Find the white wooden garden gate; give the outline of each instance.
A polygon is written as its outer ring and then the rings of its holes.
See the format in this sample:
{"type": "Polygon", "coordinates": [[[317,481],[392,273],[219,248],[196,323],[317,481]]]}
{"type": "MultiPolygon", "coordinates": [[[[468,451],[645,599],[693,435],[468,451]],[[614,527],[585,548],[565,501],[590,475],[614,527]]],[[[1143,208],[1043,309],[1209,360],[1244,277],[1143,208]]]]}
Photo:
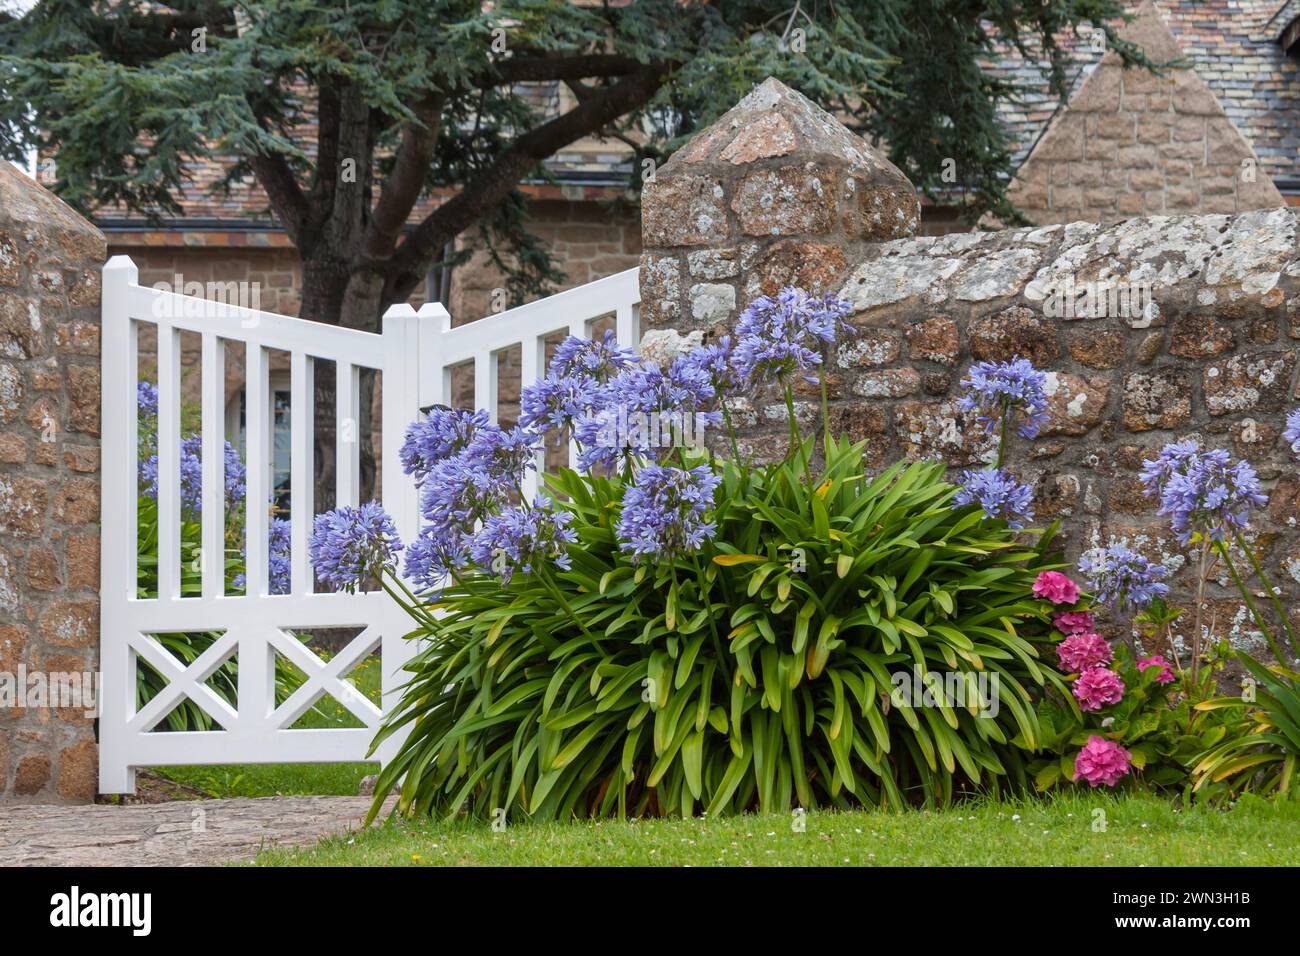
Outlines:
{"type": "MultiPolygon", "coordinates": [[[[358,504],[360,444],[354,439],[361,368],[378,370],[382,389],[382,500],[407,541],[418,527],[416,489],[400,468],[398,454],[406,425],[424,408],[451,400],[452,367],[473,362],[474,403],[496,419],[498,352],[519,347],[522,383],[534,382],[544,365],[544,340],[560,331],[587,336],[595,322],[612,317],[620,342],[637,343],[639,295],[636,269],[453,328],[447,311],[438,303],[390,308],[377,335],[139,286],[137,268],[128,257],[116,256],[103,269],[103,410],[101,594],[100,791],[132,793],[136,768],[152,766],[360,761],[364,758],[384,714],[345,680],[350,669],[379,650],[384,710],[392,706],[410,653],[409,621],[385,593],[316,593],[307,555],[313,496],[313,362],[335,362],[338,426],[336,495],[338,504],[358,504]],[[224,363],[227,343],[243,343],[245,369],[246,502],[269,500],[272,420],[268,350],[289,353],[291,588],[288,594],[269,595],[266,547],[269,516],[266,508],[248,508],[246,588],[244,595],[224,594],[223,450],[226,432],[224,363]],[[156,328],[158,381],[159,539],[157,597],[137,597],[137,393],[140,329],[148,324],[156,328]],[[181,332],[201,337],[202,594],[182,598],[180,591],[181,332]],[[363,727],[299,730],[291,726],[327,693],[344,705],[363,727]],[[291,635],[289,629],[365,628],[327,662],[291,635]],[[186,666],[153,636],[180,632],[218,632],[216,643],[186,666]],[[166,714],[187,698],[208,714],[220,730],[160,732],[166,714]],[[277,706],[274,676],[277,653],[307,675],[303,685],[277,706]],[[141,658],[167,679],[168,685],[143,707],[137,704],[136,673],[141,658]],[[226,660],[237,660],[237,701],[233,707],[205,683],[226,660]]],[[[384,762],[397,744],[391,739],[375,758],[384,762]]]]}

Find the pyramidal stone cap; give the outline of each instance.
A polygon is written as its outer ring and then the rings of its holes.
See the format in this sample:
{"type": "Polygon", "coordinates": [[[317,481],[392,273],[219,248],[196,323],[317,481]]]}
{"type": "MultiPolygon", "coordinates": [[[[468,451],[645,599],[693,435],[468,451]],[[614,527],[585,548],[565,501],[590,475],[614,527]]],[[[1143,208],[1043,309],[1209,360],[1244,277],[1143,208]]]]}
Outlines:
{"type": "Polygon", "coordinates": [[[646,246],[662,248],[701,246],[746,239],[769,241],[779,238],[821,236],[840,240],[878,242],[915,235],[921,210],[915,189],[899,169],[823,109],[773,77],[754,88],[738,104],[682,147],[645,187],[643,198],[643,239],[646,246]]]}

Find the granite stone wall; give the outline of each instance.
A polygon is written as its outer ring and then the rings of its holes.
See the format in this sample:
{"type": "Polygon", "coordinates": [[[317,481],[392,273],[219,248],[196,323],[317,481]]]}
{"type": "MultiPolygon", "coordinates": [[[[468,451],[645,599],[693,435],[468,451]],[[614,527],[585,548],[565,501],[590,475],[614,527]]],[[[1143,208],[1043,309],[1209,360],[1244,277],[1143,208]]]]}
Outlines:
{"type": "Polygon", "coordinates": [[[0,683],[0,802],[89,802],[95,794],[97,757],[93,717],[84,707],[52,707],[47,686],[51,675],[89,675],[97,671],[99,635],[100,269],[105,257],[105,237],[72,210],[6,162],[0,161],[0,683]],[[37,690],[39,680],[46,681],[45,707],[37,690]]]}
{"type": "MultiPolygon", "coordinates": [[[[1188,559],[1137,482],[1142,463],[1170,440],[1192,438],[1250,460],[1258,470],[1271,498],[1249,535],[1286,603],[1300,612],[1300,467],[1281,436],[1286,413],[1298,404],[1296,349],[1300,334],[1300,265],[1296,213],[1282,206],[1238,215],[1163,217],[915,238],[913,217],[890,215],[915,197],[909,185],[862,141],[829,153],[828,142],[847,142],[815,105],[769,80],[665,166],[644,198],[643,317],[651,345],[668,350],[683,333],[699,331],[705,340],[724,334],[748,300],[788,283],[837,294],[852,303],[854,333],[828,355],[831,428],[866,442],[866,463],[875,470],[898,459],[938,458],[950,464],[952,477],[993,460],[993,439],[957,407],[965,371],[973,361],[1026,357],[1048,373],[1051,421],[1035,441],[1012,438],[1008,462],[1035,490],[1034,508],[1040,521],[1061,517],[1070,558],[1087,548],[1121,538],[1170,567],[1178,588],[1186,588],[1188,559]],[[843,188],[851,167],[882,170],[871,204],[894,234],[864,235],[846,213],[860,209],[861,194],[843,188]],[[825,157],[816,173],[795,174],[810,153],[825,157]],[[745,187],[754,180],[778,184],[764,191],[745,187]]],[[[741,410],[744,448],[761,459],[782,454],[786,445],[785,408],[777,394],[753,396],[741,410]]],[[[1207,609],[1216,635],[1257,650],[1263,643],[1224,571],[1207,609]]],[[[806,430],[820,422],[820,395],[809,386],[795,408],[806,430]]]]}

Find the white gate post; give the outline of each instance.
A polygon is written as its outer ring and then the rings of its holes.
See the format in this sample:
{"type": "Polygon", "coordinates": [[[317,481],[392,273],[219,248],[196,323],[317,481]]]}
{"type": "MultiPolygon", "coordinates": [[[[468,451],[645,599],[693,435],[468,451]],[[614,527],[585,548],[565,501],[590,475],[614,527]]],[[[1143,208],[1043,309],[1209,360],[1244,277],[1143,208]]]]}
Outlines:
{"type": "MultiPolygon", "coordinates": [[[[420,354],[420,319],[410,304],[392,305],[383,316],[382,325],[384,364],[382,372],[382,499],[385,509],[392,517],[399,536],[405,544],[413,541],[419,529],[418,498],[414,481],[401,470],[400,451],[408,425],[415,420],[419,412],[420,354]]],[[[385,596],[381,650],[382,672],[382,710],[387,715],[400,701],[398,689],[407,679],[401,667],[413,656],[414,649],[404,637],[414,626],[406,614],[385,596]]],[[[387,764],[401,744],[402,735],[393,735],[375,752],[381,763],[387,764]]]]}
{"type": "Polygon", "coordinates": [[[127,640],[131,623],[128,604],[135,596],[137,559],[137,393],[138,363],[136,328],[130,314],[131,289],[138,284],[138,269],[128,256],[112,256],[102,273],[102,500],[108,505],[102,509],[100,577],[101,622],[99,708],[99,789],[101,793],[134,793],[136,771],[127,763],[126,724],[134,708],[135,680],[134,655],[127,640]]]}

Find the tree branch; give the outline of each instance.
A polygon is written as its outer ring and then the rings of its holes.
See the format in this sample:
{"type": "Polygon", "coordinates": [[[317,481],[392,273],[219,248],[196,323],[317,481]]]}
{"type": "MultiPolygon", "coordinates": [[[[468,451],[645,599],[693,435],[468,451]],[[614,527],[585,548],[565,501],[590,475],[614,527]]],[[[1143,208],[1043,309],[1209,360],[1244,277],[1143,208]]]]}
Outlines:
{"type": "Polygon", "coordinates": [[[396,152],[392,169],[385,181],[362,243],[361,254],[364,259],[382,259],[391,255],[404,225],[423,189],[436,145],[445,96],[438,93],[416,110],[419,122],[408,123],[402,128],[401,140],[396,152]]]}
{"type": "Polygon", "coordinates": [[[283,225],[291,241],[297,246],[303,233],[303,228],[308,212],[308,203],[285,157],[280,154],[259,154],[252,157],[251,164],[259,183],[267,194],[277,217],[283,225]]]}
{"type": "Polygon", "coordinates": [[[494,64],[496,73],[501,83],[537,82],[560,80],[577,80],[594,77],[612,77],[629,75],[642,69],[646,66],[634,57],[618,54],[582,54],[558,57],[554,56],[517,54],[494,64]]]}
{"type": "Polygon", "coordinates": [[[533,166],[567,145],[597,130],[648,101],[660,87],[671,68],[669,63],[644,64],[637,72],[591,96],[572,110],[541,125],[516,139],[499,157],[495,163],[466,183],[459,193],[437,208],[417,226],[393,256],[384,290],[385,305],[405,299],[423,278],[423,271],[436,252],[495,205],[505,199],[533,166]]]}

